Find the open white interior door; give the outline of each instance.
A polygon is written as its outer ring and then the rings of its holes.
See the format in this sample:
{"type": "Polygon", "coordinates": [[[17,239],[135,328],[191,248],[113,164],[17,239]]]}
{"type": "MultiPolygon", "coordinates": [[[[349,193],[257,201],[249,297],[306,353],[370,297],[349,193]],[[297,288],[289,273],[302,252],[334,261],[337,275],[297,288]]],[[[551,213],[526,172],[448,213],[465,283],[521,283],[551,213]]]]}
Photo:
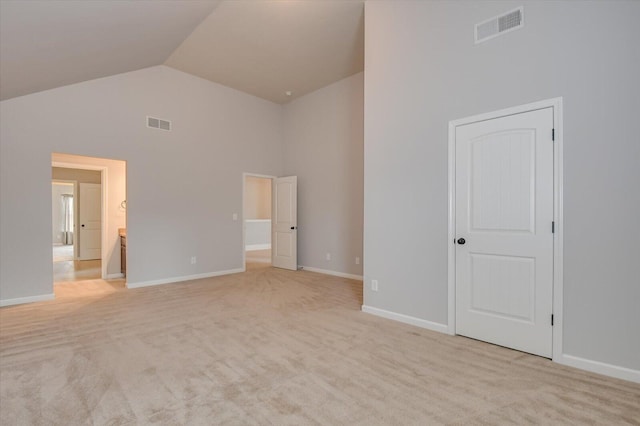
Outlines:
{"type": "Polygon", "coordinates": [[[273,180],[272,199],[272,266],[292,270],[297,270],[297,176],[291,176],[289,177],[276,178],[273,180]]]}
{"type": "Polygon", "coordinates": [[[102,212],[101,203],[102,197],[101,188],[101,184],[83,183],[79,183],[79,190],[80,200],[79,207],[79,220],[80,224],[79,233],[79,256],[80,260],[92,260],[101,258],[101,210],[102,212]]]}

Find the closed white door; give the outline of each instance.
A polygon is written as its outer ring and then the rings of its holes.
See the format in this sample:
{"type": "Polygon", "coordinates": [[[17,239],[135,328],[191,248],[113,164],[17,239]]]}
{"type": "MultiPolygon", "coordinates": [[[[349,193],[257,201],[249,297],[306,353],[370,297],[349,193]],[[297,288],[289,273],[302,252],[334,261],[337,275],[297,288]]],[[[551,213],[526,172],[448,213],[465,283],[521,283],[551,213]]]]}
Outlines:
{"type": "Polygon", "coordinates": [[[276,267],[293,270],[297,270],[297,176],[289,176],[291,177],[276,178],[273,180],[272,197],[272,265],[276,267]]]}
{"type": "Polygon", "coordinates": [[[456,128],[456,207],[456,333],[462,335],[546,357],[552,357],[553,222],[553,114],[552,107],[460,126],[456,128]]]}
{"type": "Polygon", "coordinates": [[[92,260],[101,258],[101,193],[101,184],[79,183],[79,193],[80,197],[79,204],[79,256],[80,260],[92,260]]]}

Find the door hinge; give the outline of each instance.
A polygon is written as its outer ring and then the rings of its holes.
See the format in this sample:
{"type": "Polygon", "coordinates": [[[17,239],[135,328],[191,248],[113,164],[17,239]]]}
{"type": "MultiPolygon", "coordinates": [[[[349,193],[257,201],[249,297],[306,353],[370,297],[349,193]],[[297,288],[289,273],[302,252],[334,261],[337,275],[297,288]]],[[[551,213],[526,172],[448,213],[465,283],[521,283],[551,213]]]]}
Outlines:
{"type": "Polygon", "coordinates": [[[554,324],[554,316],[555,315],[551,314],[551,326],[555,325],[554,324]]]}
{"type": "Polygon", "coordinates": [[[555,141],[555,129],[552,129],[552,141],[555,141]]]}
{"type": "Polygon", "coordinates": [[[552,221],[552,233],[555,233],[555,223],[556,222],[552,221]]]}

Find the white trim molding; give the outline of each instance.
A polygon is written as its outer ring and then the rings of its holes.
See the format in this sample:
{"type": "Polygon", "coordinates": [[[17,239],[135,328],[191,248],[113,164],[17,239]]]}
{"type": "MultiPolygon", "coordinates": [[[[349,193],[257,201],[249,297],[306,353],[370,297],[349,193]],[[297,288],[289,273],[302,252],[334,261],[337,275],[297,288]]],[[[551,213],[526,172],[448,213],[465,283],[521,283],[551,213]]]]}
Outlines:
{"type": "Polygon", "coordinates": [[[360,275],[350,274],[336,271],[317,268],[300,265],[298,265],[298,269],[300,269],[311,272],[334,276],[350,279],[361,281],[363,281],[363,277],[360,275]]]}
{"type": "Polygon", "coordinates": [[[455,321],[456,294],[455,289],[455,246],[454,241],[456,237],[455,220],[456,215],[455,208],[455,154],[456,128],[463,125],[548,108],[553,108],[554,148],[554,214],[555,230],[553,247],[554,251],[553,313],[554,317],[554,323],[552,341],[552,352],[554,362],[562,355],[563,303],[563,170],[563,117],[562,113],[563,103],[562,96],[514,107],[455,120],[449,121],[448,150],[448,266],[448,317],[447,334],[455,335],[456,326],[455,321]]]}
{"type": "Polygon", "coordinates": [[[107,280],[116,279],[124,278],[126,276],[122,273],[117,273],[113,274],[108,274],[105,279],[107,280]]]}
{"type": "Polygon", "coordinates": [[[200,279],[232,274],[244,272],[244,268],[237,268],[235,269],[225,270],[185,276],[167,278],[163,279],[154,280],[138,282],[127,282],[126,284],[127,288],[131,289],[151,286],[169,284],[200,279]]]}
{"type": "Polygon", "coordinates": [[[245,250],[248,251],[253,251],[260,250],[271,249],[271,244],[269,243],[266,243],[262,244],[254,244],[246,245],[245,250]]]}
{"type": "Polygon", "coordinates": [[[35,296],[22,297],[18,298],[10,299],[0,299],[0,307],[10,306],[15,305],[46,301],[54,300],[55,296],[52,292],[51,294],[47,294],[35,296]]]}
{"type": "Polygon", "coordinates": [[[552,359],[557,363],[568,366],[607,376],[625,380],[637,383],[640,383],[640,370],[636,370],[628,368],[591,360],[571,355],[562,354],[552,359]]]}
{"type": "Polygon", "coordinates": [[[362,312],[393,320],[426,329],[442,333],[448,333],[448,326],[445,324],[438,323],[410,316],[389,311],[365,305],[361,305],[362,312]]]}

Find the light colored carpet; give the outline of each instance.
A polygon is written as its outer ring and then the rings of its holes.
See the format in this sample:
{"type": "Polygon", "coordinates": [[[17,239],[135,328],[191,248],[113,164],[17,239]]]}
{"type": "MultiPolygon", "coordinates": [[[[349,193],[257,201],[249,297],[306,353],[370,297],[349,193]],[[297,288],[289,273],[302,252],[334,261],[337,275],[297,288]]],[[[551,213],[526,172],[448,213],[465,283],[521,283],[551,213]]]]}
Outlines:
{"type": "Polygon", "coordinates": [[[56,284],[66,282],[72,282],[99,279],[102,275],[101,266],[101,260],[94,260],[78,261],[74,260],[74,245],[53,245],[53,280],[56,284]]]}
{"type": "Polygon", "coordinates": [[[4,425],[143,425],[147,424],[180,425],[236,424],[241,425],[373,425],[490,424],[640,424],[640,385],[556,365],[548,360],[461,337],[452,337],[361,313],[362,283],[303,271],[278,270],[264,265],[251,265],[247,273],[133,290],[123,289],[121,280],[101,289],[97,279],[95,293],[76,283],[56,287],[57,300],[0,309],[0,422],[4,425]]]}
{"type": "Polygon", "coordinates": [[[70,261],[74,260],[74,245],[68,245],[54,244],[52,248],[53,256],[53,262],[70,261]]]}
{"type": "Polygon", "coordinates": [[[245,252],[246,260],[247,263],[271,263],[271,249],[266,249],[264,250],[250,250],[245,252]]]}
{"type": "Polygon", "coordinates": [[[88,260],[84,261],[62,261],[53,263],[53,281],[57,284],[63,282],[70,282],[90,280],[98,279],[102,276],[101,267],[101,260],[88,260]]]}

